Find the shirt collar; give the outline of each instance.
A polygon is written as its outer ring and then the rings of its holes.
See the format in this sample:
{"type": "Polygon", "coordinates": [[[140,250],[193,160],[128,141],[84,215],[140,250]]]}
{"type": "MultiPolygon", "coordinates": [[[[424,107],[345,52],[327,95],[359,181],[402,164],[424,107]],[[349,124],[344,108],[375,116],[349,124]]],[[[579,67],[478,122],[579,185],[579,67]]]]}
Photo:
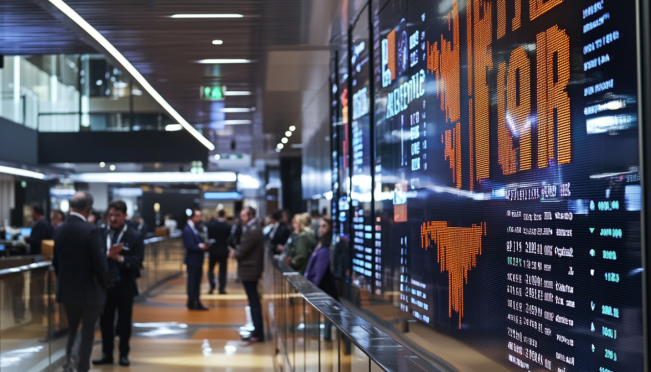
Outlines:
{"type": "Polygon", "coordinates": [[[187,222],[190,227],[193,231],[197,231],[196,230],[195,226],[192,220],[188,219],[188,222],[187,222]]]}
{"type": "Polygon", "coordinates": [[[79,213],[75,212],[70,212],[69,216],[76,216],[80,218],[84,221],[87,222],[87,220],[84,216],[79,213]]]}

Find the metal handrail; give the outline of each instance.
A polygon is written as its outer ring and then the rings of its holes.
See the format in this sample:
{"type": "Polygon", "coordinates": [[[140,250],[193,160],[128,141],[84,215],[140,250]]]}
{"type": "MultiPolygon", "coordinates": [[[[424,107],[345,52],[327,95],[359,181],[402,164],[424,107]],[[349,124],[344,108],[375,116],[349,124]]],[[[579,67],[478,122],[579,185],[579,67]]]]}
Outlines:
{"type": "Polygon", "coordinates": [[[12,268],[4,269],[0,270],[0,279],[5,276],[13,274],[36,270],[42,268],[48,268],[52,265],[51,262],[40,262],[38,263],[34,263],[27,265],[20,266],[12,268]]]}
{"type": "Polygon", "coordinates": [[[386,372],[401,372],[405,371],[412,372],[442,372],[442,370],[428,362],[368,322],[359,317],[343,305],[324,292],[300,274],[281,261],[273,259],[273,267],[282,273],[284,278],[297,292],[306,301],[326,318],[343,334],[376,364],[386,372]]]}

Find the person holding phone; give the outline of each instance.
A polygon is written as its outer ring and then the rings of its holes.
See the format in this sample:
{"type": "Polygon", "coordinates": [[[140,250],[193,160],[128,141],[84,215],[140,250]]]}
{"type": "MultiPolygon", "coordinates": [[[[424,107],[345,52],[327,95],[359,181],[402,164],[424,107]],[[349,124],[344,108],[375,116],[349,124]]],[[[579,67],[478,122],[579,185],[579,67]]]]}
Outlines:
{"type": "Polygon", "coordinates": [[[129,342],[131,335],[133,303],[138,291],[136,280],[140,275],[144,256],[144,244],[142,234],[136,229],[126,224],[127,214],[127,207],[125,202],[117,200],[110,203],[108,213],[109,224],[107,228],[102,230],[102,241],[106,246],[107,257],[112,286],[107,290],[106,303],[100,321],[102,336],[102,348],[103,354],[101,358],[92,362],[96,365],[113,364],[114,341],[116,332],[119,337],[119,365],[124,366],[129,366],[130,362],[128,357],[130,350],[129,342]],[[116,326],[115,321],[116,311],[118,317],[116,326]]]}

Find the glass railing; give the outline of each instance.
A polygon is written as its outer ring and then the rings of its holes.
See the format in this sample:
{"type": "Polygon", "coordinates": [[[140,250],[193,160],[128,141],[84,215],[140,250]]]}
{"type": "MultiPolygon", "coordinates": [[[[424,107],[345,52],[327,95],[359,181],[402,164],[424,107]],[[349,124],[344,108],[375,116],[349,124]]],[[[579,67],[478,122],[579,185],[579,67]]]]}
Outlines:
{"type": "Polygon", "coordinates": [[[276,370],[291,372],[315,371],[319,372],[342,371],[346,372],[379,371],[441,372],[442,370],[417,355],[369,323],[360,318],[286,265],[268,256],[265,273],[265,286],[272,339],[275,345],[276,354],[274,360],[276,370]]]}
{"type": "MultiPolygon", "coordinates": [[[[60,367],[64,361],[66,337],[68,329],[65,313],[62,306],[55,301],[56,279],[50,262],[39,262],[0,270],[0,372],[53,371],[60,367]]],[[[183,255],[182,239],[178,238],[153,238],[145,241],[144,269],[138,282],[141,293],[146,293],[160,283],[167,279],[182,273],[183,255]]],[[[25,263],[20,260],[12,260],[16,263],[25,263]]]]}

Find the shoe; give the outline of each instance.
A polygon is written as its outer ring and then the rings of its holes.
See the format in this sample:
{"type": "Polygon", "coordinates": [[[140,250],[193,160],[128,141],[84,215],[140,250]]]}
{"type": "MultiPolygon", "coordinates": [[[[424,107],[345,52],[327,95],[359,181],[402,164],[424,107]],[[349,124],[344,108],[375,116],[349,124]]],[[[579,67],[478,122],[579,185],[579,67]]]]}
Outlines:
{"type": "Polygon", "coordinates": [[[212,288],[211,288],[208,293],[208,294],[212,295],[214,293],[214,289],[212,288]]]}
{"type": "Polygon", "coordinates": [[[113,358],[103,354],[101,358],[92,361],[93,366],[94,365],[104,365],[113,364],[114,362],[113,358]]]}
{"type": "Polygon", "coordinates": [[[187,306],[188,309],[190,310],[194,310],[195,308],[195,303],[192,301],[188,301],[187,306]]]}
{"type": "Polygon", "coordinates": [[[228,293],[224,290],[220,290],[219,293],[221,295],[225,295],[228,293]]]}
{"type": "Polygon", "coordinates": [[[119,365],[122,366],[130,366],[130,361],[127,356],[121,356],[119,359],[119,365]]]}
{"type": "Polygon", "coordinates": [[[202,302],[196,301],[195,305],[193,309],[194,310],[203,311],[205,311],[210,310],[204,306],[204,305],[200,303],[202,302]]]}

